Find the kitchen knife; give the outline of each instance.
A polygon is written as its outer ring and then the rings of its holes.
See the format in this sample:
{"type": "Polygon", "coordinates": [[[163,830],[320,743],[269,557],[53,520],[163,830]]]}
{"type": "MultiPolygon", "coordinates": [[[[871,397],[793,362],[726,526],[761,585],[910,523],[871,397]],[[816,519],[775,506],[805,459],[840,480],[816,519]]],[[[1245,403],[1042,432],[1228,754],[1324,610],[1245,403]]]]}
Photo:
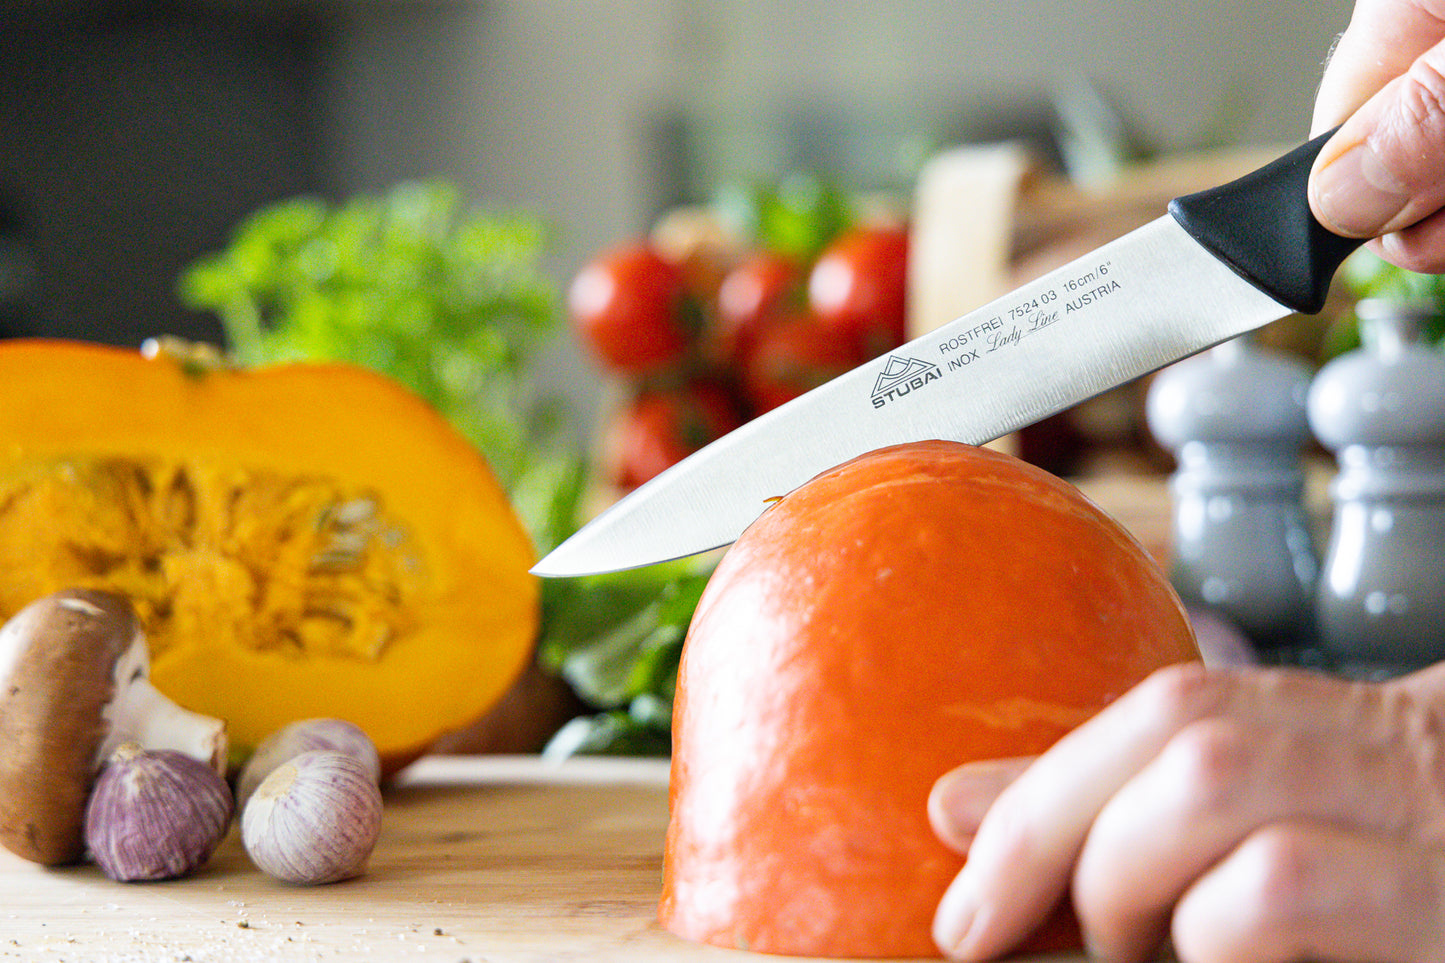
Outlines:
{"type": "Polygon", "coordinates": [[[1318,313],[1337,267],[1362,241],[1335,236],[1317,223],[1307,205],[1306,186],[1311,166],[1329,133],[1226,185],[1175,199],[1162,217],[992,302],[878,357],[743,425],[655,477],[601,513],[539,562],[532,571],[541,576],[569,576],[628,569],[729,545],[770,503],[824,470],[870,450],[903,442],[940,438],[982,444],[1206,348],[1241,335],[1291,313],[1318,313]]]}

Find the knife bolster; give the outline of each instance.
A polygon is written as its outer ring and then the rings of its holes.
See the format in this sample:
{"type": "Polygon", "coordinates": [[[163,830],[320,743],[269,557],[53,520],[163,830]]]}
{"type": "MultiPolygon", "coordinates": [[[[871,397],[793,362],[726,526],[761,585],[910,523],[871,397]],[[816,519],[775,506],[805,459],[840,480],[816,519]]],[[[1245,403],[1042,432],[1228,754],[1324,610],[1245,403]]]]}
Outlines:
{"type": "Polygon", "coordinates": [[[1299,313],[1316,314],[1323,308],[1334,274],[1344,259],[1363,243],[1363,239],[1345,238],[1326,230],[1313,216],[1307,198],[1307,183],[1315,159],[1334,130],[1313,139],[1263,167],[1224,185],[1174,199],[1168,210],[1189,235],[1245,279],[1282,304],[1299,313]]]}

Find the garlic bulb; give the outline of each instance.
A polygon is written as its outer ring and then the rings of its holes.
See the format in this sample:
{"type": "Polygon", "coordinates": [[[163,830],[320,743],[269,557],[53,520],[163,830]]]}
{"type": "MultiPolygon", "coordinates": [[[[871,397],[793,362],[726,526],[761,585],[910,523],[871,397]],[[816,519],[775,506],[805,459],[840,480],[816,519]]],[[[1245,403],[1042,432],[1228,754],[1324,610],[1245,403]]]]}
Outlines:
{"type": "Polygon", "coordinates": [[[275,732],[260,743],[241,769],[237,781],[236,798],[238,811],[244,811],[247,802],[261,782],[277,767],[303,752],[320,749],[340,751],[355,756],[371,772],[373,781],[379,781],[381,769],[378,753],[373,742],[361,728],[345,720],[330,718],[315,718],[294,722],[275,732]]]}
{"type": "Polygon", "coordinates": [[[208,765],[176,750],[145,750],[135,743],[123,743],[113,753],[96,780],[87,804],[84,829],[86,844],[96,863],[107,876],[118,881],[159,880],[188,875],[207,861],[227,831],[234,808],[231,790],[222,777],[208,765]]]}
{"type": "Polygon", "coordinates": [[[333,750],[311,750],[297,755],[271,772],[254,791],[242,813],[241,826],[243,847],[259,869],[278,879],[295,884],[316,884],[334,882],[361,874],[380,832],[382,801],[377,783],[365,765],[350,754],[333,750]]]}

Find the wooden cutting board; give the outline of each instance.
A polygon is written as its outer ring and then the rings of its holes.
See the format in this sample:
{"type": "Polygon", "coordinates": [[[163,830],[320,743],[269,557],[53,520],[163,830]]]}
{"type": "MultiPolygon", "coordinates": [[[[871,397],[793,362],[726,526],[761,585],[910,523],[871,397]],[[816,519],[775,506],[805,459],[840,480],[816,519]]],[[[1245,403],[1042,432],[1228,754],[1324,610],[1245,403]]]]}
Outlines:
{"type": "Polygon", "coordinates": [[[46,870],[0,850],[0,960],[109,961],[428,961],[504,963],[581,960],[622,963],[780,960],[685,942],[662,929],[656,921],[667,804],[665,760],[580,759],[554,764],[533,757],[434,757],[417,762],[387,794],[382,834],[365,876],[345,883],[310,888],[286,886],[263,875],[248,862],[234,829],[201,873],[176,882],[120,884],[107,879],[92,865],[46,870]]]}

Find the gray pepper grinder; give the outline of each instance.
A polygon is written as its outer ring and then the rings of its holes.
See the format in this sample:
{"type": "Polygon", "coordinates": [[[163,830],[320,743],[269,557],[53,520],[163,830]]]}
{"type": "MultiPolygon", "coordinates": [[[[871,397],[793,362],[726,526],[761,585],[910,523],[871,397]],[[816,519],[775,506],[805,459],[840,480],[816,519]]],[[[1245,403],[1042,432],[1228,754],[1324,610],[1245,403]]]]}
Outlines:
{"type": "Polygon", "coordinates": [[[1300,455],[1310,436],[1305,406],[1312,371],[1302,360],[1259,347],[1248,337],[1237,338],[1161,371],[1151,383],[1146,400],[1146,421],[1157,440],[1176,455],[1177,467],[1170,480],[1172,508],[1171,581],[1189,607],[1209,609],[1228,618],[1247,635],[1262,661],[1291,662],[1312,640],[1314,587],[1319,565],[1303,503],[1304,478],[1300,455]]]}
{"type": "Polygon", "coordinates": [[[1363,347],[1334,359],[1320,370],[1309,392],[1309,421],[1317,438],[1335,453],[1338,472],[1331,486],[1332,516],[1331,534],[1316,600],[1321,648],[1332,666],[1343,674],[1367,678],[1389,677],[1445,658],[1445,446],[1445,357],[1423,340],[1424,326],[1440,311],[1435,302],[1368,299],[1357,304],[1363,347]]]}

